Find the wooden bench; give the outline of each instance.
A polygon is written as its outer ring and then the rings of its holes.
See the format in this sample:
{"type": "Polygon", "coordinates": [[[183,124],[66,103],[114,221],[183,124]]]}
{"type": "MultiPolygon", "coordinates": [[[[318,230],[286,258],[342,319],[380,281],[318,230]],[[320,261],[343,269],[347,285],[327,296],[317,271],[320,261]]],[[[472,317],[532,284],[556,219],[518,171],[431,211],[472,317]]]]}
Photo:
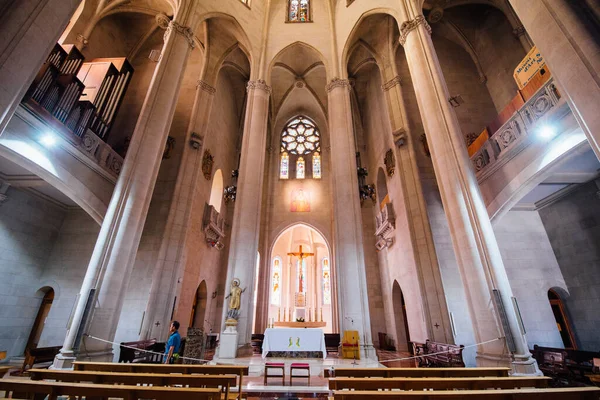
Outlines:
{"type": "Polygon", "coordinates": [[[419,367],[465,367],[464,361],[462,355],[464,349],[464,345],[457,345],[435,342],[427,339],[425,344],[413,342],[413,354],[418,357],[419,367]]]}
{"type": "Polygon", "coordinates": [[[385,378],[381,379],[373,378],[333,378],[329,379],[329,390],[387,390],[391,389],[410,390],[472,390],[495,389],[536,388],[546,388],[551,378],[545,377],[472,377],[468,378],[385,378]]]}
{"type": "Polygon", "coordinates": [[[491,368],[337,368],[332,371],[325,369],[324,374],[326,378],[333,377],[354,377],[358,378],[363,377],[386,378],[399,377],[490,377],[494,376],[499,377],[508,377],[510,369],[501,367],[495,367],[491,368]]]}
{"type": "Polygon", "coordinates": [[[24,393],[26,398],[42,399],[47,395],[49,400],[54,400],[59,396],[84,396],[88,399],[97,398],[120,398],[129,400],[140,399],[169,400],[175,399],[180,400],[220,400],[221,394],[218,388],[183,388],[148,386],[111,385],[97,384],[33,381],[0,379],[0,391],[21,395],[24,393]]]}
{"type": "Polygon", "coordinates": [[[12,367],[6,366],[0,366],[0,378],[2,378],[11,368],[12,367]]]}
{"type": "Polygon", "coordinates": [[[232,374],[240,377],[237,384],[238,390],[238,398],[242,398],[242,391],[243,377],[248,376],[249,370],[249,366],[232,365],[208,365],[186,364],[155,364],[133,363],[88,362],[77,361],[73,363],[74,371],[124,372],[135,373],[164,374],[191,374],[214,375],[227,375],[232,374]]]}
{"type": "Polygon", "coordinates": [[[589,383],[586,375],[593,373],[593,358],[600,358],[600,353],[595,352],[545,347],[535,345],[532,354],[538,363],[540,370],[548,376],[555,378],[556,382],[563,380],[569,385],[574,381],[589,383]]]}
{"type": "Polygon", "coordinates": [[[126,373],[110,372],[86,371],[53,370],[39,369],[30,369],[31,381],[48,380],[53,380],[59,382],[89,382],[97,384],[151,385],[154,386],[171,386],[196,387],[221,388],[224,394],[225,399],[229,399],[230,387],[236,385],[237,379],[237,375],[191,375],[169,374],[126,373]]]}
{"type": "Polygon", "coordinates": [[[151,351],[155,353],[164,353],[164,343],[157,343],[156,339],[150,339],[148,340],[130,342],[122,342],[120,345],[120,353],[118,362],[132,362],[161,363],[163,360],[163,355],[150,353],[146,351],[151,351]]]}
{"type": "Polygon", "coordinates": [[[40,348],[26,349],[24,362],[20,370],[10,373],[13,375],[22,375],[27,369],[32,368],[34,364],[38,363],[47,362],[52,362],[57,354],[59,353],[62,346],[56,346],[52,347],[46,347],[40,348]]]}
{"type": "Polygon", "coordinates": [[[592,387],[575,387],[571,388],[529,389],[489,390],[449,391],[408,391],[404,392],[400,391],[335,391],[333,398],[335,400],[441,400],[445,399],[450,400],[477,400],[481,399],[486,400],[598,400],[600,397],[600,388],[592,387]]]}

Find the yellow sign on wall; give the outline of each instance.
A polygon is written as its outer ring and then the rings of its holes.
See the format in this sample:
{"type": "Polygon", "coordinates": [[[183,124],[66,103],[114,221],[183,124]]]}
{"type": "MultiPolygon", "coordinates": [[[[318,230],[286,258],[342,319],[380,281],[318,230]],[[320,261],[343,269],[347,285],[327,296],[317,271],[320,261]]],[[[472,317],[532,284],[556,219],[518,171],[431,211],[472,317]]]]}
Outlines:
{"type": "Polygon", "coordinates": [[[524,88],[531,79],[545,64],[544,59],[538,49],[534,46],[525,57],[519,64],[515,69],[513,76],[520,90],[524,88]]]}

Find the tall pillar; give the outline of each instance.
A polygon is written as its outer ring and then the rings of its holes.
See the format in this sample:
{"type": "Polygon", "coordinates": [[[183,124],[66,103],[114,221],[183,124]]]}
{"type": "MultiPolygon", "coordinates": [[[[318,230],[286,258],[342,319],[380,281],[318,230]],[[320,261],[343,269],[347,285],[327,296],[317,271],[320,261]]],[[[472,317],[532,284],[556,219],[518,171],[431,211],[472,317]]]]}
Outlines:
{"type": "MultiPolygon", "coordinates": [[[[59,368],[67,367],[77,354],[78,334],[84,332],[109,341],[113,340],[119,319],[125,292],[129,281],[161,161],[167,137],[173,117],[183,75],[190,51],[193,47],[193,34],[190,29],[171,20],[166,33],[161,59],[157,66],[138,120],[127,155],[99,234],[82,286],[71,324],[60,354],[55,358],[55,366],[59,368]]],[[[106,360],[112,360],[112,345],[85,337],[81,346],[86,352],[86,356],[106,360]]]]}
{"type": "MultiPolygon", "coordinates": [[[[408,231],[402,237],[409,237],[412,255],[405,255],[414,262],[423,305],[422,313],[425,318],[426,330],[424,339],[430,338],[436,341],[447,343],[453,339],[447,305],[444,293],[441,274],[436,253],[416,158],[414,137],[410,132],[402,89],[401,76],[397,75],[382,86],[387,101],[394,141],[392,150],[397,160],[397,167],[388,185],[393,199],[400,199],[393,204],[396,214],[406,220],[407,224],[397,223],[397,231],[405,227],[408,231]]],[[[387,290],[393,290],[391,284],[387,290]]]]}
{"type": "Polygon", "coordinates": [[[540,374],[537,364],[529,352],[525,336],[521,329],[513,301],[512,292],[486,208],[480,193],[478,184],[470,163],[456,116],[448,101],[449,94],[431,38],[431,30],[423,15],[412,13],[411,19],[401,25],[400,42],[404,47],[432,157],[434,167],[446,216],[449,222],[452,242],[467,295],[469,311],[471,315],[475,337],[478,343],[495,340],[477,347],[477,364],[481,366],[511,366],[516,374],[540,374]],[[495,289],[500,293],[501,301],[495,302],[495,289]]]}
{"type": "MultiPolygon", "coordinates": [[[[331,148],[335,150],[331,154],[334,237],[335,245],[332,257],[335,261],[336,281],[338,292],[339,324],[340,332],[347,330],[358,330],[361,344],[372,350],[371,326],[370,321],[362,232],[362,220],[358,189],[358,180],[350,97],[350,81],[341,79],[333,79],[327,87],[329,114],[329,127],[331,148]]],[[[369,351],[369,357],[375,357],[374,351],[369,351]]],[[[365,347],[361,347],[361,354],[364,358],[365,347]]]]}
{"type": "Polygon", "coordinates": [[[0,11],[3,22],[0,26],[0,134],[5,128],[32,81],[65,28],[81,0],[32,0],[30,1],[15,1],[0,5],[0,11]]]}
{"type": "Polygon", "coordinates": [[[165,229],[165,234],[162,239],[158,257],[153,273],[151,286],[140,338],[147,339],[154,337],[162,337],[169,325],[169,320],[175,294],[179,292],[181,284],[176,281],[185,265],[185,253],[192,212],[199,212],[192,209],[196,184],[198,177],[202,172],[202,149],[209,122],[216,89],[200,79],[197,86],[193,112],[187,134],[180,167],[165,229]]]}
{"type": "Polygon", "coordinates": [[[561,93],[565,95],[573,112],[596,154],[600,159],[600,114],[597,109],[600,102],[600,43],[598,39],[600,28],[585,19],[593,14],[585,10],[585,2],[568,0],[541,0],[537,1],[521,0],[510,0],[511,4],[543,56],[550,70],[560,85],[561,93]]]}
{"type": "MultiPolygon", "coordinates": [[[[259,238],[261,215],[261,208],[266,150],[268,111],[271,88],[262,80],[248,81],[247,88],[248,95],[241,152],[236,201],[232,225],[227,279],[225,291],[228,295],[232,280],[236,278],[240,280],[242,289],[246,289],[242,296],[240,312],[237,327],[237,343],[238,347],[237,356],[252,353],[251,343],[252,327],[254,314],[252,304],[259,238]]],[[[223,309],[223,319],[226,315],[228,310],[227,299],[223,309]]],[[[220,348],[220,357],[224,354],[220,348]]]]}

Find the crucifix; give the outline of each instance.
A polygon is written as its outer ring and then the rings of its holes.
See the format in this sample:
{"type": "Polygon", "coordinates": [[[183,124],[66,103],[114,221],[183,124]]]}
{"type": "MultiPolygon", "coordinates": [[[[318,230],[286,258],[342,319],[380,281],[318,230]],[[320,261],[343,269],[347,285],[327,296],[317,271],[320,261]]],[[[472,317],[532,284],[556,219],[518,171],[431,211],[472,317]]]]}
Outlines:
{"type": "MultiPolygon", "coordinates": [[[[302,263],[303,259],[307,258],[310,256],[314,256],[314,253],[304,253],[301,245],[300,244],[299,248],[299,252],[295,252],[287,253],[288,256],[294,256],[299,258],[300,260],[300,268],[302,268],[302,263]]],[[[302,274],[301,272],[298,278],[299,280],[299,292],[304,292],[303,287],[302,278],[302,274]]]]}

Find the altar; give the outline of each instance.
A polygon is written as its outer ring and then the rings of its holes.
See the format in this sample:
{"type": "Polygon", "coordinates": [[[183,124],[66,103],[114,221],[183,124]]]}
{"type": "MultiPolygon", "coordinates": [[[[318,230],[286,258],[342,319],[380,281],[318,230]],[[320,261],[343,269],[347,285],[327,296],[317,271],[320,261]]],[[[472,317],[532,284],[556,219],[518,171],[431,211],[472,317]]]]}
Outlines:
{"type": "Polygon", "coordinates": [[[264,336],[262,357],[265,358],[269,352],[321,352],[323,360],[327,356],[324,333],[323,329],[315,328],[269,328],[265,330],[264,336]]]}

